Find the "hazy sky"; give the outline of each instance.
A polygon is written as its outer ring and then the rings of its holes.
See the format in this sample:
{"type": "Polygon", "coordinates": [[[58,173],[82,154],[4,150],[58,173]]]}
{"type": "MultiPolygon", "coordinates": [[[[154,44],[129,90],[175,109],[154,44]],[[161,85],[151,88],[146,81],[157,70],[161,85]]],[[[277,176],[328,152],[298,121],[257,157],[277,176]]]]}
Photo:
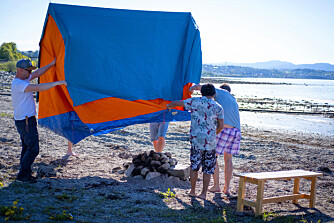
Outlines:
{"type": "MultiPolygon", "coordinates": [[[[202,43],[203,63],[226,62],[259,62],[273,60],[289,61],[296,64],[309,63],[329,63],[334,64],[334,0],[328,0],[170,0],[166,1],[156,0],[52,0],[51,3],[58,3],[111,8],[187,12],[191,12],[200,30],[202,43]]],[[[0,0],[0,45],[4,42],[15,42],[19,50],[37,50],[48,6],[50,0],[0,0]]]]}

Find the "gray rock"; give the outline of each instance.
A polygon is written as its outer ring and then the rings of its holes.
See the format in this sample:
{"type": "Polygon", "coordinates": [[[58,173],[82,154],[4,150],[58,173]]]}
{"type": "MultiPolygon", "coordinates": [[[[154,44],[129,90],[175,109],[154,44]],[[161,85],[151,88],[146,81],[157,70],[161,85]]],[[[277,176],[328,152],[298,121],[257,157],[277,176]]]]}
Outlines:
{"type": "Polygon", "coordinates": [[[132,162],[137,166],[141,165],[143,162],[142,163],[141,159],[137,159],[132,162]]]}
{"type": "Polygon", "coordinates": [[[127,163],[123,163],[123,167],[126,169],[133,163],[130,162],[125,162],[127,163]]]}
{"type": "Polygon", "coordinates": [[[141,175],[137,175],[133,177],[136,179],[143,179],[145,178],[141,175]]]}
{"type": "Polygon", "coordinates": [[[154,158],[152,159],[157,161],[160,160],[160,155],[158,154],[153,154],[152,158],[154,158]]]}
{"type": "Polygon", "coordinates": [[[162,165],[157,168],[157,171],[164,174],[169,173],[167,172],[170,167],[170,164],[168,163],[166,163],[162,165]]]}
{"type": "Polygon", "coordinates": [[[167,163],[169,162],[169,158],[167,156],[165,159],[164,157],[161,161],[161,163],[164,163],[162,164],[167,163]]]}
{"type": "Polygon", "coordinates": [[[168,163],[166,163],[160,166],[161,167],[167,170],[170,168],[170,164],[168,163]]]}
{"type": "Polygon", "coordinates": [[[171,158],[170,157],[169,162],[171,166],[175,166],[177,164],[177,160],[173,158],[171,158]]]}
{"type": "Polygon", "coordinates": [[[168,172],[170,175],[180,178],[182,180],[188,180],[190,176],[190,166],[188,165],[181,164],[177,164],[176,166],[169,169],[168,172]]]}
{"type": "Polygon", "coordinates": [[[150,157],[148,157],[145,162],[144,165],[145,166],[149,166],[152,160],[152,158],[150,157]]]}
{"type": "Polygon", "coordinates": [[[158,172],[149,172],[146,176],[145,180],[146,178],[146,180],[150,180],[157,177],[161,176],[162,175],[158,172]]]}
{"type": "Polygon", "coordinates": [[[124,170],[120,170],[116,172],[119,174],[122,174],[126,171],[124,170]]]}
{"type": "Polygon", "coordinates": [[[55,171],[53,166],[40,166],[38,170],[37,171],[37,176],[38,178],[47,177],[56,177],[57,175],[55,171]]]}
{"type": "Polygon", "coordinates": [[[131,158],[131,154],[124,152],[121,153],[117,156],[121,158],[123,159],[126,159],[131,158]]]}
{"type": "Polygon", "coordinates": [[[143,168],[143,166],[139,166],[135,168],[132,173],[132,176],[139,175],[140,175],[143,168]]]}
{"type": "Polygon", "coordinates": [[[122,169],[121,167],[117,167],[112,169],[112,173],[114,173],[122,169]]]}
{"type": "Polygon", "coordinates": [[[165,154],[161,154],[160,159],[161,161],[166,158],[168,158],[165,154]]]}
{"type": "Polygon", "coordinates": [[[160,166],[161,166],[161,162],[160,161],[152,160],[150,164],[151,165],[155,167],[156,168],[160,166]]]}
{"type": "Polygon", "coordinates": [[[132,173],[135,168],[135,165],[133,164],[131,164],[125,172],[124,174],[128,177],[131,176],[132,173]]]}
{"type": "Polygon", "coordinates": [[[150,169],[146,167],[141,170],[141,174],[142,176],[146,176],[147,174],[150,170],[150,169]]]}
{"type": "Polygon", "coordinates": [[[171,158],[171,153],[170,152],[166,152],[165,155],[170,158],[171,158]]]}

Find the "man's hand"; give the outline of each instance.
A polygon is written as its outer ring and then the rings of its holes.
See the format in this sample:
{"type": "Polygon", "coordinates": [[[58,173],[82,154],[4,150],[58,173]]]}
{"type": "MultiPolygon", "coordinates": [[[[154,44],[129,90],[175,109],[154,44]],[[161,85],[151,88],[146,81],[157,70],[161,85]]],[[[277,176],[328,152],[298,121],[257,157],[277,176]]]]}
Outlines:
{"type": "Polygon", "coordinates": [[[63,85],[67,86],[67,82],[65,81],[59,81],[58,80],[57,85],[63,85]]]}
{"type": "Polygon", "coordinates": [[[171,107],[171,103],[166,105],[167,109],[171,110],[172,106],[171,107]]]}
{"type": "Polygon", "coordinates": [[[56,56],[54,60],[55,61],[53,61],[47,65],[41,68],[40,68],[34,72],[32,73],[31,74],[31,80],[32,80],[41,76],[46,72],[52,67],[56,64],[56,56]]]}
{"type": "Polygon", "coordinates": [[[195,84],[197,85],[193,85],[193,86],[189,88],[189,91],[192,95],[194,91],[195,90],[201,90],[201,87],[203,87],[199,84],[195,84]]]}
{"type": "Polygon", "coordinates": [[[183,101],[172,101],[171,103],[166,105],[167,109],[171,110],[173,108],[177,106],[184,107],[186,106],[184,105],[183,101]]]}
{"type": "Polygon", "coordinates": [[[54,61],[51,62],[50,65],[53,66],[56,64],[56,56],[54,60],[54,61]]]}

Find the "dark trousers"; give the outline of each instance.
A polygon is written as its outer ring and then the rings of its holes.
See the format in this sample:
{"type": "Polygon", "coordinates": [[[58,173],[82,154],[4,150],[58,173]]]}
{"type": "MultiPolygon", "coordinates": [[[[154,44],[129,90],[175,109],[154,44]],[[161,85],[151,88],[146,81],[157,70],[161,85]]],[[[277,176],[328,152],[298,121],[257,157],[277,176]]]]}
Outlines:
{"type": "Polygon", "coordinates": [[[35,159],[39,153],[39,141],[37,127],[37,122],[35,117],[31,117],[29,118],[28,119],[28,127],[26,121],[27,120],[18,120],[20,121],[15,120],[15,124],[17,128],[17,130],[20,135],[21,140],[22,144],[22,148],[20,162],[20,170],[18,176],[21,177],[29,176],[30,175],[32,171],[31,167],[35,159]]]}

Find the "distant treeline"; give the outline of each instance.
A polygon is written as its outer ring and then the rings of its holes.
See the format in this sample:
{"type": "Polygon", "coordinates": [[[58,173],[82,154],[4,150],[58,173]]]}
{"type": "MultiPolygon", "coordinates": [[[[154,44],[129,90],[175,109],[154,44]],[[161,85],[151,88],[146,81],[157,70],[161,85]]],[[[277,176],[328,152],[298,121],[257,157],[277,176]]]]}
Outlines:
{"type": "Polygon", "coordinates": [[[219,66],[203,64],[202,71],[202,77],[242,77],[265,78],[288,78],[311,79],[329,79],[334,80],[334,72],[309,69],[284,69],[280,70],[276,69],[260,69],[248,67],[234,66],[219,66]]]}
{"type": "Polygon", "coordinates": [[[24,58],[30,58],[32,61],[33,65],[35,65],[36,67],[39,51],[34,51],[36,52],[30,51],[19,51],[17,48],[16,43],[12,42],[8,42],[10,43],[3,43],[0,47],[0,70],[3,70],[11,72],[15,72],[16,70],[16,62],[21,59],[24,58]]]}

